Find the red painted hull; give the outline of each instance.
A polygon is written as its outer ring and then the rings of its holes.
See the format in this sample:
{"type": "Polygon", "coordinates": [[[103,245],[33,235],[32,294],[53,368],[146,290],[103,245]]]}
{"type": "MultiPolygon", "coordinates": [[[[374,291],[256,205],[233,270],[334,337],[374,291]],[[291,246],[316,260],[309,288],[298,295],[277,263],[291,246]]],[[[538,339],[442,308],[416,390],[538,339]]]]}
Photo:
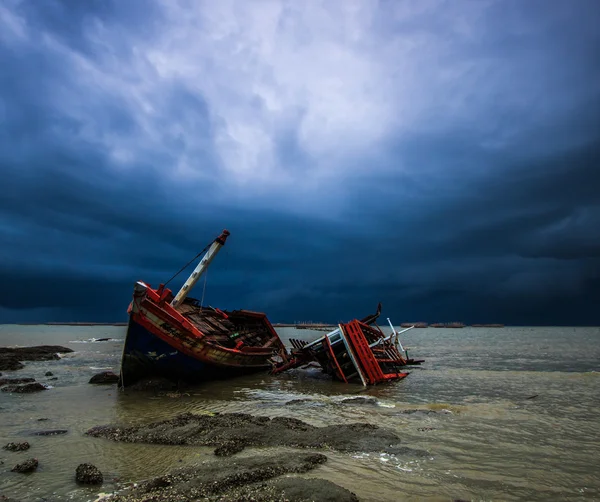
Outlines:
{"type": "Polygon", "coordinates": [[[285,347],[264,313],[241,310],[224,312],[217,309],[201,308],[191,299],[177,309],[171,306],[172,293],[167,289],[160,288],[155,290],[142,283],[138,283],[129,309],[130,321],[122,361],[121,374],[125,385],[130,385],[144,376],[161,376],[174,379],[183,379],[196,382],[232,377],[247,373],[271,370],[277,360],[286,359],[287,355],[285,347]]]}

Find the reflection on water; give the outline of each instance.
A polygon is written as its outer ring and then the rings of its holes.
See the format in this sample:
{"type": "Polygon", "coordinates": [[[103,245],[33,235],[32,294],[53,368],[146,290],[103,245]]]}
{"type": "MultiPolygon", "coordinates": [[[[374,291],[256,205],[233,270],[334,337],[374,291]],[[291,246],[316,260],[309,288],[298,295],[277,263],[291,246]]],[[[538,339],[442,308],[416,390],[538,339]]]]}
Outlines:
{"type": "MultiPolygon", "coordinates": [[[[407,446],[429,454],[416,458],[379,454],[326,452],[330,461],[309,476],[326,478],[355,492],[364,500],[418,500],[484,499],[489,500],[576,500],[600,498],[600,462],[596,453],[600,450],[600,367],[600,329],[592,328],[418,329],[406,333],[403,340],[413,356],[427,359],[423,367],[412,369],[407,380],[367,389],[330,381],[317,371],[294,371],[279,376],[255,375],[192,389],[181,394],[139,394],[117,391],[114,386],[94,386],[87,383],[92,375],[106,368],[118,369],[125,328],[97,327],[0,327],[2,345],[61,344],[76,350],[59,361],[26,363],[25,369],[13,373],[46,381],[45,372],[51,370],[57,378],[51,390],[34,395],[12,395],[0,393],[0,443],[27,439],[33,445],[28,452],[14,453],[0,450],[0,493],[24,500],[90,500],[100,491],[111,491],[118,481],[135,480],[167,472],[174,467],[213,458],[211,448],[121,444],[83,435],[93,425],[112,423],[130,424],[166,419],[180,412],[244,412],[272,416],[293,416],[319,426],[352,421],[365,421],[396,430],[407,446]],[[106,476],[102,489],[77,487],[74,480],[75,467],[82,462],[95,463],[106,476]],[[29,476],[10,472],[11,466],[33,455],[40,460],[39,470],[29,476]],[[47,437],[30,435],[44,429],[68,429],[68,434],[47,437]],[[374,398],[375,402],[343,403],[349,397],[374,398]],[[89,342],[106,336],[119,341],[89,342]]],[[[289,329],[282,330],[282,337],[301,336],[289,329]]],[[[261,449],[251,449],[240,455],[262,455],[261,449]]]]}

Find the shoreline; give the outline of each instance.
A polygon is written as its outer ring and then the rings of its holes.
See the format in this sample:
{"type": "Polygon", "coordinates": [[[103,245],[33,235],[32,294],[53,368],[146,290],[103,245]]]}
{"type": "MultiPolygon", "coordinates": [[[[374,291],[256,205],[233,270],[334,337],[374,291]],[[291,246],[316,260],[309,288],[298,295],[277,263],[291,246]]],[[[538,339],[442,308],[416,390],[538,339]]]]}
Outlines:
{"type": "Polygon", "coordinates": [[[104,322],[30,322],[32,323],[24,322],[18,323],[5,323],[5,325],[28,326],[126,326],[129,324],[126,322],[116,322],[112,323],[104,322]]]}

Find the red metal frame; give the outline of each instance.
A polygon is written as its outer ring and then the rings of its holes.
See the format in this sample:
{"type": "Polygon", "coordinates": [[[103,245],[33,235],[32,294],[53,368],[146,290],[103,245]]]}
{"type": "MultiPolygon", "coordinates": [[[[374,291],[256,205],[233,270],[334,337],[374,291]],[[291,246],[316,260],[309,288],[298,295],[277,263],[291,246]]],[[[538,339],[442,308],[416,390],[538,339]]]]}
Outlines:
{"type": "Polygon", "coordinates": [[[355,320],[341,326],[344,332],[351,345],[352,350],[356,352],[356,357],[367,379],[369,384],[373,385],[388,380],[405,378],[409,374],[406,372],[383,373],[380,363],[395,363],[403,365],[407,363],[400,355],[393,345],[384,346],[384,352],[389,357],[380,359],[375,356],[373,349],[370,348],[362,328],[363,327],[370,329],[371,327],[359,321],[355,320]],[[387,351],[397,354],[398,358],[390,359],[387,351]]]}
{"type": "Polygon", "coordinates": [[[335,355],[330,341],[328,337],[326,336],[324,340],[325,344],[326,344],[329,351],[329,353],[334,364],[341,379],[346,383],[348,383],[348,382],[339,364],[335,355]]]}

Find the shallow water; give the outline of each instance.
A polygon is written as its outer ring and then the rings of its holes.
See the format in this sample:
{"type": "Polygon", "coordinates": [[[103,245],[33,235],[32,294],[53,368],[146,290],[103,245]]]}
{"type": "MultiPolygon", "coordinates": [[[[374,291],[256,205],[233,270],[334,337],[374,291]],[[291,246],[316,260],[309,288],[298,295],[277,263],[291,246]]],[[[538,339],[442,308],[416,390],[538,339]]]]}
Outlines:
{"type": "MultiPolygon", "coordinates": [[[[233,411],[274,416],[292,416],[316,425],[363,421],[394,429],[410,449],[427,451],[426,456],[395,456],[375,454],[326,452],[329,461],[308,476],[326,478],[356,493],[362,500],[381,501],[404,500],[600,500],[600,328],[508,328],[414,329],[401,336],[412,357],[427,359],[423,367],[412,369],[404,381],[369,388],[332,382],[316,371],[295,371],[275,377],[259,375],[198,387],[179,396],[140,394],[118,391],[115,386],[88,385],[89,377],[107,368],[118,372],[125,327],[27,326],[0,325],[0,346],[58,344],[74,349],[59,361],[25,362],[25,368],[3,376],[30,376],[46,383],[45,371],[52,371],[57,378],[51,390],[31,395],[0,393],[0,444],[26,439],[32,446],[29,451],[17,453],[0,450],[0,494],[24,500],[93,500],[97,493],[112,491],[118,481],[138,480],[167,472],[177,466],[212,458],[212,448],[121,444],[82,435],[89,428],[97,424],[150,422],[182,412],[233,411]],[[80,488],[73,479],[76,466],[83,462],[95,463],[106,476],[102,488],[80,488]],[[28,475],[9,472],[16,463],[33,456],[40,460],[38,472],[28,475]],[[358,396],[374,397],[378,405],[341,404],[342,399],[358,396]],[[37,437],[31,432],[52,429],[68,429],[67,435],[37,437]],[[106,342],[90,342],[103,336],[117,339],[106,342]],[[294,404],[285,404],[294,399],[311,399],[294,404]]],[[[283,339],[319,336],[323,333],[285,328],[279,330],[283,339]]],[[[261,456],[263,449],[248,449],[239,455],[261,456]]]]}

